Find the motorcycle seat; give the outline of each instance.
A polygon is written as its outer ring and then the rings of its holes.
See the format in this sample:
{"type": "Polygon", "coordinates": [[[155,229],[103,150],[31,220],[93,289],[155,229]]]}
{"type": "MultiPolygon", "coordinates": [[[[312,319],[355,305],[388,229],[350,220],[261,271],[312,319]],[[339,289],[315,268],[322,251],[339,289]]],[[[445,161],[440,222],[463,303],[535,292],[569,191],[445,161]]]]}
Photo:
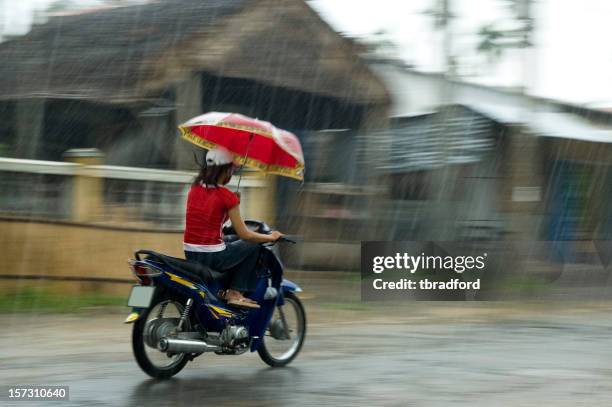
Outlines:
{"type": "Polygon", "coordinates": [[[209,285],[213,283],[219,283],[224,284],[229,276],[229,273],[222,273],[196,262],[191,261],[166,255],[152,251],[141,250],[135,253],[138,253],[146,255],[148,259],[159,262],[180,273],[191,279],[195,282],[201,284],[209,285]]]}

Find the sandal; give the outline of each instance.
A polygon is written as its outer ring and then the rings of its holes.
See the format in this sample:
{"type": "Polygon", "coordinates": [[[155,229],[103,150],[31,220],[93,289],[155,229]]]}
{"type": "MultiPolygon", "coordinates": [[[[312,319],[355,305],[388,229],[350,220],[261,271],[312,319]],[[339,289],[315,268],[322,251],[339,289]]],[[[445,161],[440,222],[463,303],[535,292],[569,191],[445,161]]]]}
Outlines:
{"type": "Polygon", "coordinates": [[[232,305],[234,306],[247,308],[258,309],[260,308],[260,305],[255,302],[254,301],[244,297],[240,298],[238,298],[232,299],[227,301],[228,305],[232,305]]]}

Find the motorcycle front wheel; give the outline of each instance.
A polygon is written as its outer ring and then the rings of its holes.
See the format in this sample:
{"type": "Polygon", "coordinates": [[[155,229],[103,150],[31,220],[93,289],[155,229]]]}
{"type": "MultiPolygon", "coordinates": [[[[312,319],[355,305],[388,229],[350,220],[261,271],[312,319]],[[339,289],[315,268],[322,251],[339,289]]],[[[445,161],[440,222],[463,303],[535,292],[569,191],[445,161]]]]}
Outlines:
{"type": "Polygon", "coordinates": [[[132,337],[132,346],[135,359],[142,370],[150,376],[157,379],[168,379],[182,370],[189,361],[184,353],[169,355],[157,349],[157,344],[161,338],[176,328],[184,308],[181,303],[168,299],[156,299],[150,307],[142,312],[139,319],[134,323],[132,337]]]}
{"type": "Polygon", "coordinates": [[[287,365],[298,355],[304,342],[306,331],[306,319],[304,307],[299,299],[295,294],[289,292],[284,294],[284,305],[275,307],[272,317],[264,335],[262,342],[257,351],[262,360],[271,367],[281,367],[287,365]]]}

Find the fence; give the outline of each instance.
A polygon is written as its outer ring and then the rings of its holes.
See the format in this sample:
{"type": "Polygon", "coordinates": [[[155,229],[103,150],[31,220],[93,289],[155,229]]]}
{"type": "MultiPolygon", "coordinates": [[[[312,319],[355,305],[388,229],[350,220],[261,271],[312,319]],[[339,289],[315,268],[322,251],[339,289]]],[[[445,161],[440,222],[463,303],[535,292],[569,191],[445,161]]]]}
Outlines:
{"type": "MultiPolygon", "coordinates": [[[[24,218],[32,218],[116,226],[168,230],[180,230],[184,228],[185,203],[190,184],[196,174],[191,172],[99,165],[88,165],[75,163],[43,161],[7,158],[0,158],[0,215],[24,218]]],[[[241,210],[245,217],[257,218],[266,217],[271,210],[268,206],[273,190],[271,181],[248,171],[241,182],[242,205],[241,210]]],[[[233,179],[227,187],[234,189],[237,179],[233,179]]]]}

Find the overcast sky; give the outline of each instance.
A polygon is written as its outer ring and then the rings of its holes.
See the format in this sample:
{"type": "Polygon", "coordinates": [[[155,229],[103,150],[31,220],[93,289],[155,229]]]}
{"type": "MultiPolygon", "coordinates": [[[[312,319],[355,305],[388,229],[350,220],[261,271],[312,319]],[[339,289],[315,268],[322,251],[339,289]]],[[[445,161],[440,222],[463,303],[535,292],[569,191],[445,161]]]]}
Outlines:
{"type": "MultiPolygon", "coordinates": [[[[535,42],[537,46],[526,61],[519,51],[510,51],[499,63],[488,63],[483,55],[475,51],[477,40],[475,33],[485,23],[508,20],[508,11],[500,0],[451,0],[455,17],[452,24],[453,51],[458,57],[462,73],[471,75],[470,79],[485,83],[504,86],[518,86],[526,79],[532,94],[584,104],[612,107],[612,11],[612,0],[535,0],[534,15],[536,22],[535,42]],[[524,66],[536,66],[523,74],[524,66]]],[[[391,40],[398,45],[401,58],[414,64],[421,70],[434,71],[442,68],[441,35],[432,29],[432,20],[423,12],[431,7],[435,0],[309,0],[310,4],[337,30],[352,36],[368,36],[381,29],[387,30],[391,40]]],[[[0,0],[0,32],[19,34],[27,32],[31,23],[33,11],[45,9],[54,0],[0,0]]],[[[72,0],[85,6],[100,4],[101,0],[72,0]]]]}

